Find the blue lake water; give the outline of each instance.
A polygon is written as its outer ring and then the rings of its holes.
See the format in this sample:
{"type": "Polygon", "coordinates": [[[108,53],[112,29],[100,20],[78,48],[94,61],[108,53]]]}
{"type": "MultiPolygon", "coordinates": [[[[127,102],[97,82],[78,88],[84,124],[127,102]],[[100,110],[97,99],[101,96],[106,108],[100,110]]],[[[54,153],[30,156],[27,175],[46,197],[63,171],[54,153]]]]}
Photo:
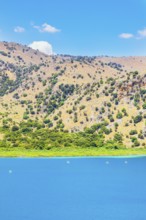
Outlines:
{"type": "Polygon", "coordinates": [[[110,158],[77,158],[23,159],[0,159],[0,220],[146,220],[146,157],[132,158],[110,158]]]}

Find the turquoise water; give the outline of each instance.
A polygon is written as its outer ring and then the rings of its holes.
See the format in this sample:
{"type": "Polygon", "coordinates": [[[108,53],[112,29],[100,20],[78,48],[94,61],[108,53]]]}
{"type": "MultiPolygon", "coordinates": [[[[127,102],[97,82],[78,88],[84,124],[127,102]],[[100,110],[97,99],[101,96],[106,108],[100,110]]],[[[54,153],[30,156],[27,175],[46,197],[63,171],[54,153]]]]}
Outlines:
{"type": "Polygon", "coordinates": [[[0,220],[146,220],[146,157],[132,158],[108,158],[82,158],[30,159],[0,159],[0,220]]]}

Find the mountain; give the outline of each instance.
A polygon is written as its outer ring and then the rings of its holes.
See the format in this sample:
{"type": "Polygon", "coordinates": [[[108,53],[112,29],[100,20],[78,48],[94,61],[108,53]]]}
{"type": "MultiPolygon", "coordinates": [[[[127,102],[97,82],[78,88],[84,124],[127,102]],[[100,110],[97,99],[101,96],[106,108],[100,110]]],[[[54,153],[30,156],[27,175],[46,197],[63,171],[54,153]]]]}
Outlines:
{"type": "Polygon", "coordinates": [[[49,56],[25,46],[16,43],[0,42],[0,126],[8,125],[9,126],[16,125],[23,121],[32,120],[37,120],[41,122],[46,126],[52,129],[74,132],[82,131],[104,122],[103,132],[106,140],[114,138],[115,133],[122,135],[124,144],[128,147],[135,146],[145,146],[146,128],[146,57],[111,57],[105,56],[93,57],[83,56],[57,55],[49,56]]]}

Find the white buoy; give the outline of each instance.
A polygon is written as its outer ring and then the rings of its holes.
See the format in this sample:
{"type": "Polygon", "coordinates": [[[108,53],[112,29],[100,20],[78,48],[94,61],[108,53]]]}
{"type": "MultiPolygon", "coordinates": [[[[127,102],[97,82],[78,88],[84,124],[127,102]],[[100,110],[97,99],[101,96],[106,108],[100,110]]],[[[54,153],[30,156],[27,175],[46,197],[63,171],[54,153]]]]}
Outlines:
{"type": "Polygon", "coordinates": [[[128,164],[128,161],[124,161],[125,164],[128,164]]]}
{"type": "Polygon", "coordinates": [[[12,174],[12,170],[9,170],[9,174],[12,174]]]}
{"type": "Polygon", "coordinates": [[[70,161],[65,162],[68,164],[70,164],[70,161]]]}
{"type": "Polygon", "coordinates": [[[109,161],[106,161],[107,166],[109,163],[109,161]]]}

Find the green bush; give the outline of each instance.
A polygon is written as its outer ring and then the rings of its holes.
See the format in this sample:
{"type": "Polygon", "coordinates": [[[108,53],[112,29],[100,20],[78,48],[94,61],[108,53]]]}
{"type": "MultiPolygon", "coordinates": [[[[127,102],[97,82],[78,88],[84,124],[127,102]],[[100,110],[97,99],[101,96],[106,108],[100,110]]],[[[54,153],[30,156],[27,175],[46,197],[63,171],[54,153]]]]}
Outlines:
{"type": "Polygon", "coordinates": [[[146,109],[146,103],[145,103],[142,105],[143,109],[146,109]]]}
{"type": "Polygon", "coordinates": [[[117,119],[121,119],[123,116],[121,112],[118,112],[116,116],[117,119]]]}
{"type": "Polygon", "coordinates": [[[12,127],[12,131],[18,131],[19,130],[19,126],[15,125],[13,126],[12,127]]]}
{"type": "Polygon", "coordinates": [[[123,135],[119,133],[115,133],[114,137],[114,141],[118,143],[123,143],[123,135]]]}
{"type": "Polygon", "coordinates": [[[136,115],[138,116],[134,117],[133,121],[135,122],[133,123],[138,123],[142,121],[142,116],[140,115],[136,115]]]}
{"type": "Polygon", "coordinates": [[[131,135],[133,135],[137,134],[137,130],[132,130],[128,133],[131,135]]]}

